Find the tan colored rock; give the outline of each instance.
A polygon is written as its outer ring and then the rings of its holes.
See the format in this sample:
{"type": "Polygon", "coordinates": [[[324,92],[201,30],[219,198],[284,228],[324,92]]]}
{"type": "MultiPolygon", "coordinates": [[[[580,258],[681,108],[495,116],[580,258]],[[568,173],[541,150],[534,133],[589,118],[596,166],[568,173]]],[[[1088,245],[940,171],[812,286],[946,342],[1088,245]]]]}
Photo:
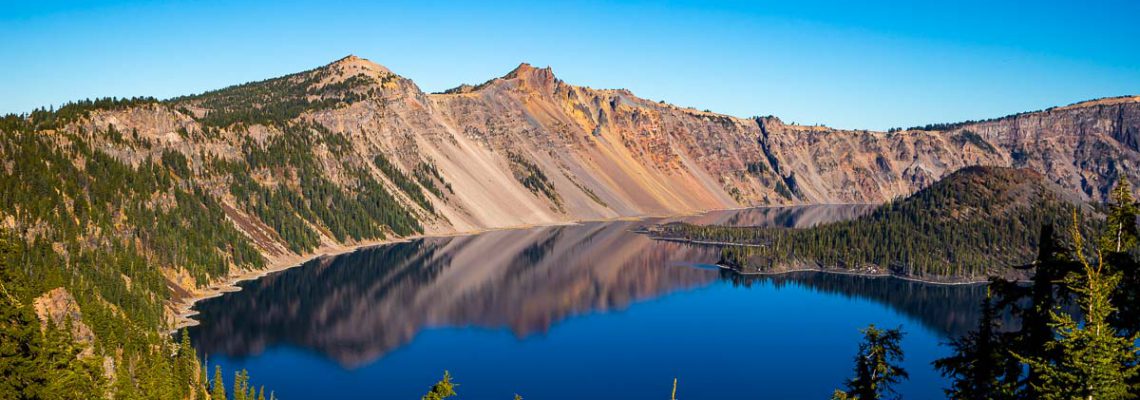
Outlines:
{"type": "Polygon", "coordinates": [[[77,303],[70,293],[61,287],[49,291],[34,300],[33,307],[38,318],[41,322],[41,329],[46,329],[49,322],[60,328],[70,325],[70,333],[75,342],[84,348],[79,356],[85,357],[94,353],[90,345],[94,342],[94,335],[90,328],[82,322],[82,316],[77,303]]]}

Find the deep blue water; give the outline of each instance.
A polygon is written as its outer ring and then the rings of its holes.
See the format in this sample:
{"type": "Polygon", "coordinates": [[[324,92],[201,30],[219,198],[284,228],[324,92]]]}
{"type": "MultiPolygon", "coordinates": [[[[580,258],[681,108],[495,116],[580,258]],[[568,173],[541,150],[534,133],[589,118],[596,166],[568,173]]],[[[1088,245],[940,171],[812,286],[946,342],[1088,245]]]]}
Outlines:
{"type": "MultiPolygon", "coordinates": [[[[742,398],[826,398],[849,376],[860,336],[858,329],[869,324],[904,328],[905,367],[912,377],[898,388],[906,398],[939,398],[946,383],[929,364],[949,351],[940,343],[971,328],[984,289],[977,286],[934,286],[892,279],[813,274],[744,279],[708,267],[718,254],[717,249],[651,240],[629,232],[638,222],[602,222],[571,226],[495,232],[466,237],[429,239],[367,249],[339,257],[321,259],[244,285],[242,291],[200,303],[202,325],[191,330],[193,342],[230,376],[235,369],[249,369],[255,384],[272,388],[282,399],[418,399],[446,369],[454,376],[461,399],[509,399],[517,392],[527,399],[666,398],[676,377],[679,399],[742,398]]],[[[694,218],[703,221],[797,226],[847,216],[850,210],[799,210],[738,211],[694,218]]]]}

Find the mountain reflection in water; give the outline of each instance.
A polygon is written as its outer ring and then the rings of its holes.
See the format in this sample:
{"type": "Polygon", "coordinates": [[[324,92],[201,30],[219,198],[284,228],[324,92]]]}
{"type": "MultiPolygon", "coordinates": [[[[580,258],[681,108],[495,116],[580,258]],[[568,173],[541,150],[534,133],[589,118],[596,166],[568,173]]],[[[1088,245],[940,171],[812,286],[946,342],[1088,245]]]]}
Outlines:
{"type": "Polygon", "coordinates": [[[718,271],[674,265],[674,259],[701,263],[716,262],[718,249],[675,243],[659,243],[629,232],[634,223],[611,222],[517,230],[496,231],[470,236],[426,239],[366,249],[336,257],[325,258],[242,285],[242,291],[202,303],[198,308],[206,320],[191,336],[208,353],[220,352],[237,356],[258,353],[267,346],[283,342],[316,350],[348,366],[366,363],[411,340],[422,328],[450,326],[508,327],[519,337],[548,331],[553,323],[575,314],[621,308],[638,299],[650,298],[675,290],[708,284],[718,279],[718,271]]]}
{"type": "MultiPolygon", "coordinates": [[[[202,324],[191,329],[192,340],[203,352],[235,358],[254,356],[271,347],[285,345],[309,349],[337,361],[347,369],[367,364],[412,341],[424,329],[451,327],[507,328],[519,338],[548,332],[553,325],[571,316],[622,309],[634,302],[727,280],[739,285],[766,284],[803,286],[817,291],[873,300],[884,304],[947,336],[961,334],[972,327],[984,288],[977,286],[936,286],[893,279],[807,273],[745,278],[707,267],[719,258],[719,248],[651,240],[630,230],[645,224],[678,218],[649,221],[593,222],[575,225],[496,231],[470,236],[431,238],[369,248],[340,256],[320,258],[291,269],[240,285],[243,290],[197,304],[202,324]]],[[[867,206],[811,206],[727,211],[681,218],[690,222],[747,225],[805,226],[856,216],[871,209],[867,206]]]]}

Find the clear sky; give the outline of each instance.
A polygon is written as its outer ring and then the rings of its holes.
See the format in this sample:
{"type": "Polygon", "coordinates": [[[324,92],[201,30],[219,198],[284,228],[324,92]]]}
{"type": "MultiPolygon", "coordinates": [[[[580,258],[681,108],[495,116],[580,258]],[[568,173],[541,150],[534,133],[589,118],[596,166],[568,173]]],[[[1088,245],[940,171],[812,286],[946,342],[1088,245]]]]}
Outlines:
{"type": "Polygon", "coordinates": [[[536,1],[496,3],[469,1],[350,2],[236,1],[2,1],[0,16],[0,112],[18,112],[88,97],[145,95],[166,98],[309,69],[351,54],[371,59],[418,83],[424,91],[438,91],[464,83],[476,83],[507,73],[520,62],[552,67],[557,76],[570,83],[600,88],[628,88],[641,97],[741,116],[774,114],[789,122],[872,129],[992,117],[1106,96],[1140,94],[1140,1],[866,1],[733,2],[729,1],[536,1]]]}

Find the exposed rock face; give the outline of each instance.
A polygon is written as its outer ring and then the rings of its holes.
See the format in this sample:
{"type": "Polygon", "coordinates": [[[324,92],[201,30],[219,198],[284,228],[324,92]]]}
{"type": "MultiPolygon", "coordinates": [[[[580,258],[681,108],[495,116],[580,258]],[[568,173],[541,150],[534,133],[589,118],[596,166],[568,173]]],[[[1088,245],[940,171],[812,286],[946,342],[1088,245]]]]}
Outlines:
{"type": "MultiPolygon", "coordinates": [[[[415,84],[370,61],[351,56],[314,71],[325,71],[318,84],[327,85],[360,77],[374,80],[363,89],[369,96],[352,104],[316,109],[299,116],[350,138],[353,156],[364,164],[376,154],[385,154],[410,172],[421,161],[434,164],[452,189],[442,198],[431,196],[440,218],[429,223],[429,231],[451,231],[597,218],[676,213],[753,205],[821,203],[875,203],[910,194],[960,167],[972,165],[1027,166],[1041,171],[1064,186],[1099,200],[1121,171],[1135,171],[1140,133],[1140,98],[1110,99],[954,127],[947,131],[910,130],[890,133],[789,125],[773,117],[746,119],[687,109],[641,99],[626,90],[598,90],[565,84],[550,71],[523,64],[506,75],[477,86],[465,85],[441,94],[424,94],[415,84]],[[513,156],[539,169],[554,189],[551,197],[522,184],[513,156]]],[[[240,145],[184,141],[172,132],[179,128],[198,129],[191,117],[158,106],[147,114],[135,110],[99,115],[90,123],[92,129],[111,123],[123,130],[134,129],[190,154],[204,150],[240,155],[240,145]]],[[[258,139],[276,134],[275,128],[255,126],[231,134],[258,139]]],[[[336,166],[326,162],[335,179],[336,166]]],[[[205,114],[209,107],[190,107],[205,114]]]]}
{"type": "Polygon", "coordinates": [[[760,139],[772,165],[776,168],[800,201],[811,203],[876,203],[907,195],[932,183],[947,174],[967,165],[1003,165],[1003,154],[972,144],[959,145],[953,138],[941,133],[915,130],[888,133],[786,125],[777,119],[769,117],[757,119],[764,129],[760,139]]]}
{"type": "MultiPolygon", "coordinates": [[[[523,64],[503,77],[475,86],[467,85],[439,94],[426,94],[411,81],[369,61],[351,56],[314,70],[197,95],[124,109],[102,110],[56,130],[42,131],[61,146],[80,136],[93,147],[131,165],[160,161],[171,152],[184,154],[188,164],[183,183],[215,198],[231,222],[270,260],[287,260],[296,255],[272,221],[260,220],[257,208],[235,194],[236,170],[267,191],[288,192],[310,202],[314,189],[304,189],[315,178],[329,181],[319,192],[342,190],[355,200],[380,185],[421,224],[426,234],[579,220],[679,213],[757,205],[834,203],[876,203],[907,195],[962,167],[973,165],[1026,166],[1039,171],[1065,188],[1099,201],[1121,173],[1139,184],[1140,97],[1105,99],[981,122],[940,126],[945,129],[877,132],[788,125],[773,117],[739,118],[639,99],[627,90],[597,90],[563,83],[548,69],[523,64]],[[249,160],[284,157],[282,166],[249,160]],[[305,165],[291,165],[295,152],[303,152],[305,165]],[[226,170],[227,162],[251,167],[226,170]]],[[[292,229],[313,228],[320,248],[358,243],[372,237],[348,237],[330,228],[328,212],[319,219],[307,209],[281,217],[304,219],[292,229]]],[[[174,204],[170,194],[157,193],[147,206],[161,208],[174,204]]],[[[336,215],[353,223],[357,215],[336,215]]]]}
{"type": "Polygon", "coordinates": [[[70,293],[63,288],[56,288],[35,299],[33,304],[36,315],[45,328],[49,322],[59,328],[70,327],[70,336],[83,347],[83,356],[93,354],[89,345],[94,342],[94,336],[90,328],[82,322],[82,316],[78,305],[70,293]]]}
{"type": "Polygon", "coordinates": [[[1038,112],[1026,113],[990,121],[961,125],[943,134],[950,135],[974,132],[1003,151],[1003,164],[1018,167],[1028,167],[1041,172],[1065,188],[1078,190],[1087,197],[1102,200],[1123,173],[1133,182],[1137,181],[1140,158],[1137,145],[1140,134],[1140,96],[1094,100],[1038,112]]]}
{"type": "MultiPolygon", "coordinates": [[[[522,154],[536,163],[553,182],[565,204],[565,216],[551,215],[547,218],[593,218],[686,212],[706,209],[732,207],[750,203],[780,203],[790,201],[774,197],[770,188],[777,179],[772,173],[741,174],[749,163],[763,163],[756,141],[757,125],[752,121],[681,109],[640,99],[623,90],[595,90],[569,85],[555,79],[550,69],[539,69],[523,64],[509,74],[462,93],[432,95],[432,103],[446,124],[462,134],[458,141],[470,140],[501,155],[505,153],[522,154]]],[[[546,215],[550,208],[538,206],[533,212],[546,215]]]]}

